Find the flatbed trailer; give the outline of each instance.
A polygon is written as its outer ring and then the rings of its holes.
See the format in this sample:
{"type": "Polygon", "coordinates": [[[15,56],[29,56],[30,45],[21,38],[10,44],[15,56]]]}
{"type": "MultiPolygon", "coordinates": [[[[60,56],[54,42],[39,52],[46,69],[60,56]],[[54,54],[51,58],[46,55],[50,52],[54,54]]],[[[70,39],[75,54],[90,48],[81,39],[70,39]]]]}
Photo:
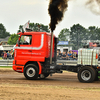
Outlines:
{"type": "Polygon", "coordinates": [[[77,61],[75,60],[57,60],[57,67],[56,68],[61,70],[65,70],[75,72],[77,72],[77,66],[78,68],[77,63],[77,61]]]}
{"type": "Polygon", "coordinates": [[[77,73],[77,76],[80,82],[84,82],[87,83],[92,82],[98,80],[99,80],[100,74],[100,61],[98,61],[98,66],[92,66],[86,65],[88,66],[84,65],[79,65],[77,64],[77,60],[57,60],[57,64],[56,69],[62,72],[64,70],[73,72],[77,73]]]}

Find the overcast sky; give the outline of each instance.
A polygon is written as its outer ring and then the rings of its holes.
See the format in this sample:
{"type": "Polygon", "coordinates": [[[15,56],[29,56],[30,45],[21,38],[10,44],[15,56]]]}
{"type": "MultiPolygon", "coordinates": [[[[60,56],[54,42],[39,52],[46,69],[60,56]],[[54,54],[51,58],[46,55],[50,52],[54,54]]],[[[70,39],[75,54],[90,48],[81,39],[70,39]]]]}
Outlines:
{"type": "MultiPolygon", "coordinates": [[[[0,6],[0,23],[1,23],[5,26],[6,30],[12,34],[13,33],[17,33],[18,27],[19,29],[19,25],[23,25],[30,20],[30,22],[39,23],[41,23],[45,25],[49,25],[50,19],[49,15],[48,14],[48,8],[49,0],[0,0],[1,1],[0,6]]],[[[70,0],[69,4],[68,2],[68,7],[67,11],[66,11],[63,19],[57,26],[55,31],[54,32],[54,33],[57,37],[58,35],[63,28],[69,28],[69,30],[72,25],[73,27],[73,24],[78,24],[78,23],[87,28],[90,26],[96,26],[100,27],[100,16],[91,12],[91,11],[85,4],[87,0],[70,0]]],[[[98,10],[98,8],[94,8],[96,7],[93,8],[98,10]]]]}

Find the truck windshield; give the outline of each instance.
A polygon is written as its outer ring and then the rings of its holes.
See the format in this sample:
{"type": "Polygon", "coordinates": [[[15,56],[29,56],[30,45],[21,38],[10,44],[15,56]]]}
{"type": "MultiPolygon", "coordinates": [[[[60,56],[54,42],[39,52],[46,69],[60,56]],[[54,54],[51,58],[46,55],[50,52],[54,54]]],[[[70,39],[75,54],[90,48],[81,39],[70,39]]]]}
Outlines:
{"type": "Polygon", "coordinates": [[[32,36],[30,35],[22,35],[20,39],[20,44],[26,45],[30,45],[32,40],[32,36]]]}

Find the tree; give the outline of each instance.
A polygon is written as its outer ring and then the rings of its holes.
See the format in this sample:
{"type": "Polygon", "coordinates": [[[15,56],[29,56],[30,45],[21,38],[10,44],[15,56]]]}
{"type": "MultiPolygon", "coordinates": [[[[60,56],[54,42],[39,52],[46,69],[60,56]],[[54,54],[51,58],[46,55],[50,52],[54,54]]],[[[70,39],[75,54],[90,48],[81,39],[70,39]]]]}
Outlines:
{"type": "Polygon", "coordinates": [[[94,40],[100,40],[100,28],[93,26],[88,27],[88,29],[84,28],[82,25],[78,24],[75,25],[75,24],[70,28],[70,32],[69,29],[66,28],[62,30],[61,31],[58,36],[60,42],[61,41],[68,41],[68,39],[69,38],[70,38],[70,42],[72,46],[73,50],[78,50],[76,49],[81,48],[86,44],[87,44],[86,40],[91,40],[89,41],[94,40]],[[67,38],[65,37],[69,37],[67,38]],[[84,41],[86,42],[83,42],[84,41]]]}
{"type": "Polygon", "coordinates": [[[84,27],[79,24],[74,25],[76,24],[74,24],[71,28],[70,36],[71,38],[71,42],[73,45],[73,49],[77,49],[76,50],[82,47],[83,47],[84,43],[83,45],[82,40],[87,40],[88,36],[88,32],[84,27]]]}
{"type": "MultiPolygon", "coordinates": [[[[30,29],[32,29],[32,31],[36,31],[45,32],[50,32],[50,31],[47,25],[45,25],[37,23],[30,23],[29,26],[30,29]]],[[[23,27],[23,25],[20,25],[19,28],[18,32],[21,32],[23,27]]]]}
{"type": "Polygon", "coordinates": [[[18,39],[18,35],[14,33],[13,35],[12,33],[8,40],[8,44],[13,45],[15,45],[16,44],[18,39]]]}
{"type": "Polygon", "coordinates": [[[62,30],[61,31],[58,36],[60,42],[61,41],[68,41],[68,40],[70,37],[70,33],[69,29],[66,28],[62,30]]]}
{"type": "Polygon", "coordinates": [[[100,28],[94,26],[90,26],[88,29],[89,39],[92,40],[97,40],[98,39],[99,41],[100,37],[100,28]]]}
{"type": "Polygon", "coordinates": [[[20,24],[19,29],[17,32],[18,33],[22,31],[23,26],[21,25],[20,24]]]}
{"type": "Polygon", "coordinates": [[[7,38],[5,37],[10,36],[10,33],[8,32],[6,32],[6,30],[3,24],[1,22],[0,25],[0,38],[7,38]]]}

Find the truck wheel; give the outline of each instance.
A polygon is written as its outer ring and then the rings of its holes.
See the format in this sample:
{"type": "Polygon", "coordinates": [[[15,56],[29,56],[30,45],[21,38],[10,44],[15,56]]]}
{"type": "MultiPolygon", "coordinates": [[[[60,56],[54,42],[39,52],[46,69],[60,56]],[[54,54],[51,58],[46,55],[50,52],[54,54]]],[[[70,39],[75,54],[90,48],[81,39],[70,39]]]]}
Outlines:
{"type": "Polygon", "coordinates": [[[32,64],[30,64],[26,65],[26,67],[24,69],[24,76],[28,79],[30,80],[37,79],[38,75],[38,67],[36,65],[32,64]]]}
{"type": "Polygon", "coordinates": [[[95,72],[94,68],[90,67],[86,66],[88,67],[84,67],[79,70],[78,74],[78,78],[80,82],[89,83],[94,81],[96,76],[96,70],[95,72]]]}

